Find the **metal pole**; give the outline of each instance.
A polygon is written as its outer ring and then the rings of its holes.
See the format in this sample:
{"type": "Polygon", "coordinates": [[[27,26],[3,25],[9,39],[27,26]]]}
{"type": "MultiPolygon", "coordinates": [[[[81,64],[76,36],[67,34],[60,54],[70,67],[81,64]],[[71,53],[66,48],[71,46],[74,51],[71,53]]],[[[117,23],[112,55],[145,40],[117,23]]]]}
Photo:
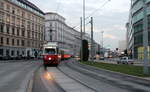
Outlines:
{"type": "Polygon", "coordinates": [[[83,45],[82,47],[83,43],[82,45],[83,37],[83,36],[82,32],[83,34],[82,29],[82,16],[80,19],[81,25],[80,23],[81,28],[80,26],[81,36],[81,56],[80,54],[81,58],[81,61],[83,61],[83,45]]]}
{"type": "Polygon", "coordinates": [[[103,35],[104,31],[100,32],[102,33],[102,54],[104,57],[104,53],[103,44],[103,35]]]}
{"type": "Polygon", "coordinates": [[[50,39],[49,39],[51,43],[52,41],[52,30],[53,32],[52,28],[52,24],[50,24],[50,28],[49,31],[50,35],[50,39]]]}
{"type": "Polygon", "coordinates": [[[85,0],[83,0],[83,31],[85,34],[85,0]]]}
{"type": "Polygon", "coordinates": [[[93,39],[93,17],[91,17],[91,23],[90,21],[91,25],[91,60],[93,61],[94,54],[93,51],[93,44],[94,46],[93,39]]]}
{"type": "Polygon", "coordinates": [[[147,52],[148,48],[148,28],[147,15],[147,7],[146,0],[143,0],[143,5],[144,3],[143,8],[144,16],[143,23],[144,27],[142,28],[144,28],[143,35],[143,39],[144,53],[144,67],[143,71],[146,76],[148,73],[148,50],[147,52]]]}

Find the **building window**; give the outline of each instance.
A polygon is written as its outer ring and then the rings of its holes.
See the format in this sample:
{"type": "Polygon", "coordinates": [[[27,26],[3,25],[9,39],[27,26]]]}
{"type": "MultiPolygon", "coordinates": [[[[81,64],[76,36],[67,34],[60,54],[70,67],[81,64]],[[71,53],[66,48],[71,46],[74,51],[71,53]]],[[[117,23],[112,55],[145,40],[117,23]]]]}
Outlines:
{"type": "Polygon", "coordinates": [[[6,22],[8,22],[9,24],[10,20],[10,15],[8,13],[6,17],[6,22]]]}
{"type": "Polygon", "coordinates": [[[3,32],[4,30],[4,25],[2,24],[0,24],[0,32],[3,32]]]}
{"type": "Polygon", "coordinates": [[[148,40],[150,44],[150,31],[148,31],[148,40]]]}
{"type": "Polygon", "coordinates": [[[28,41],[27,44],[28,47],[30,47],[30,41],[28,41]]]}
{"type": "Polygon", "coordinates": [[[17,41],[17,46],[21,45],[20,44],[19,38],[17,41]]]}
{"type": "Polygon", "coordinates": [[[40,32],[40,24],[38,27],[38,31],[40,32]]]}
{"type": "Polygon", "coordinates": [[[7,45],[9,45],[9,39],[8,37],[6,41],[7,45]]]}
{"type": "Polygon", "coordinates": [[[31,19],[31,15],[29,13],[28,15],[28,19],[30,20],[31,19]]]}
{"type": "Polygon", "coordinates": [[[23,39],[21,43],[23,47],[25,44],[24,40],[23,39]]]}
{"type": "Polygon", "coordinates": [[[17,9],[17,15],[20,15],[20,11],[21,10],[17,9]]]}
{"type": "Polygon", "coordinates": [[[22,55],[26,54],[24,53],[26,52],[22,51],[22,55]]]}
{"type": "Polygon", "coordinates": [[[44,38],[43,34],[41,34],[41,38],[39,39],[43,40],[43,36],[44,38]]]}
{"type": "Polygon", "coordinates": [[[34,23],[32,23],[32,31],[34,31],[34,23]]]}
{"type": "Polygon", "coordinates": [[[30,32],[28,30],[28,38],[30,38],[30,32]]]}
{"type": "Polygon", "coordinates": [[[16,28],[12,27],[12,34],[15,35],[15,29],[16,28]]]}
{"type": "Polygon", "coordinates": [[[134,33],[141,32],[143,29],[143,21],[142,20],[133,25],[134,31],[134,33]]]}
{"type": "Polygon", "coordinates": [[[0,21],[3,21],[4,19],[4,12],[0,11],[0,21]]]}
{"type": "Polygon", "coordinates": [[[25,18],[25,13],[26,12],[22,11],[22,17],[25,18]]]}
{"type": "Polygon", "coordinates": [[[32,21],[34,21],[34,15],[32,15],[32,21]]]}
{"type": "Polygon", "coordinates": [[[25,29],[22,29],[22,36],[25,36],[25,29]]]}
{"type": "Polygon", "coordinates": [[[37,33],[37,41],[39,38],[39,33],[37,33]]]}
{"type": "Polygon", "coordinates": [[[17,51],[17,55],[18,57],[20,53],[18,52],[20,51],[17,51]]]}
{"type": "Polygon", "coordinates": [[[11,54],[11,56],[14,56],[14,51],[12,49],[11,54]]]}
{"type": "Polygon", "coordinates": [[[3,56],[3,51],[5,50],[1,49],[0,50],[0,55],[3,56]]]}
{"type": "Polygon", "coordinates": [[[17,18],[17,23],[16,23],[19,27],[20,25],[20,18],[17,18]]]}
{"type": "Polygon", "coordinates": [[[7,29],[7,34],[9,34],[10,30],[9,24],[8,26],[7,24],[6,31],[7,29]]]}
{"type": "Polygon", "coordinates": [[[32,30],[32,37],[34,40],[34,32],[32,30]]]}
{"type": "Polygon", "coordinates": [[[148,16],[148,27],[150,30],[150,16],[148,16]]]}
{"type": "Polygon", "coordinates": [[[10,5],[7,5],[7,12],[10,12],[10,5]]]}
{"type": "Polygon", "coordinates": [[[143,44],[143,35],[141,34],[136,36],[135,36],[134,40],[134,44],[139,45],[143,44]]]}
{"type": "Polygon", "coordinates": [[[15,8],[13,6],[12,10],[12,14],[15,14],[15,8]]]}
{"type": "Polygon", "coordinates": [[[27,24],[27,29],[30,30],[30,24],[31,24],[29,20],[27,24]]]}
{"type": "Polygon", "coordinates": [[[36,31],[35,36],[36,40],[38,37],[37,38],[38,33],[36,31]]]}
{"type": "Polygon", "coordinates": [[[22,20],[22,27],[25,27],[25,20],[22,20]]]}
{"type": "Polygon", "coordinates": [[[2,2],[0,2],[0,8],[3,9],[4,9],[4,3],[2,2]]]}
{"type": "Polygon", "coordinates": [[[19,28],[17,28],[17,36],[19,36],[20,32],[19,28]]]}
{"type": "Polygon", "coordinates": [[[15,40],[13,38],[12,40],[12,44],[14,47],[15,44],[15,40]]]}
{"type": "Polygon", "coordinates": [[[32,45],[33,48],[35,44],[34,45],[34,41],[31,43],[32,45]]]}
{"type": "Polygon", "coordinates": [[[10,56],[9,54],[9,50],[7,48],[6,53],[7,54],[5,55],[10,56]]]}
{"type": "Polygon", "coordinates": [[[14,26],[15,24],[15,16],[12,16],[12,22],[14,26]]]}
{"type": "Polygon", "coordinates": [[[4,40],[3,36],[2,38],[1,36],[1,44],[3,44],[4,40]]]}
{"type": "Polygon", "coordinates": [[[37,23],[35,26],[35,30],[39,29],[38,28],[37,23]]]}

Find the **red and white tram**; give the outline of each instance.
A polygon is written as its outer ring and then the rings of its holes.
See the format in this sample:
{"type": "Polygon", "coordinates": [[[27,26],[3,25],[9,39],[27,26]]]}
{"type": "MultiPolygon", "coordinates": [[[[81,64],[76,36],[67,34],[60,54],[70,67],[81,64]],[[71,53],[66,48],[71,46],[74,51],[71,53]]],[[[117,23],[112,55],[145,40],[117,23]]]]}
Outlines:
{"type": "Polygon", "coordinates": [[[61,58],[61,56],[60,51],[58,47],[57,42],[50,42],[46,44],[45,44],[43,48],[43,63],[46,68],[48,65],[54,65],[58,66],[60,62],[61,58]]]}

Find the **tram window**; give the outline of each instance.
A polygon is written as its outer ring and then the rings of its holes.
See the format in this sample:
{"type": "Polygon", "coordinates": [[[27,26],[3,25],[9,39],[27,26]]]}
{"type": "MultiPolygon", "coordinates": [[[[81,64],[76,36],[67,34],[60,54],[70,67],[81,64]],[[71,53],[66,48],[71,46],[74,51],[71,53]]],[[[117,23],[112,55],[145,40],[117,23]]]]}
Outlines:
{"type": "Polygon", "coordinates": [[[55,52],[55,49],[45,49],[45,54],[55,54],[56,50],[55,52]]]}
{"type": "Polygon", "coordinates": [[[59,53],[59,49],[57,47],[57,53],[59,53]]]}

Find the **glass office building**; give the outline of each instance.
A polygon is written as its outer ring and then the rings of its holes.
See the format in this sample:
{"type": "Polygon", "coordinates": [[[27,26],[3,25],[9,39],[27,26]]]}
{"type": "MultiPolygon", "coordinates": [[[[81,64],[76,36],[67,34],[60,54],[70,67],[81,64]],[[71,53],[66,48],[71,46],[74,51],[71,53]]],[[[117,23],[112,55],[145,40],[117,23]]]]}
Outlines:
{"type": "MultiPolygon", "coordinates": [[[[144,6],[143,0],[131,0],[131,6],[130,11],[129,20],[126,26],[127,28],[127,37],[128,51],[131,57],[136,59],[143,60],[144,55],[143,40],[143,33],[144,25],[143,27],[144,19],[143,5],[144,6]]],[[[148,26],[148,43],[149,41],[148,45],[149,43],[148,50],[148,57],[150,60],[150,0],[146,0],[147,8],[146,6],[147,16],[148,22],[147,20],[148,26]]]]}

